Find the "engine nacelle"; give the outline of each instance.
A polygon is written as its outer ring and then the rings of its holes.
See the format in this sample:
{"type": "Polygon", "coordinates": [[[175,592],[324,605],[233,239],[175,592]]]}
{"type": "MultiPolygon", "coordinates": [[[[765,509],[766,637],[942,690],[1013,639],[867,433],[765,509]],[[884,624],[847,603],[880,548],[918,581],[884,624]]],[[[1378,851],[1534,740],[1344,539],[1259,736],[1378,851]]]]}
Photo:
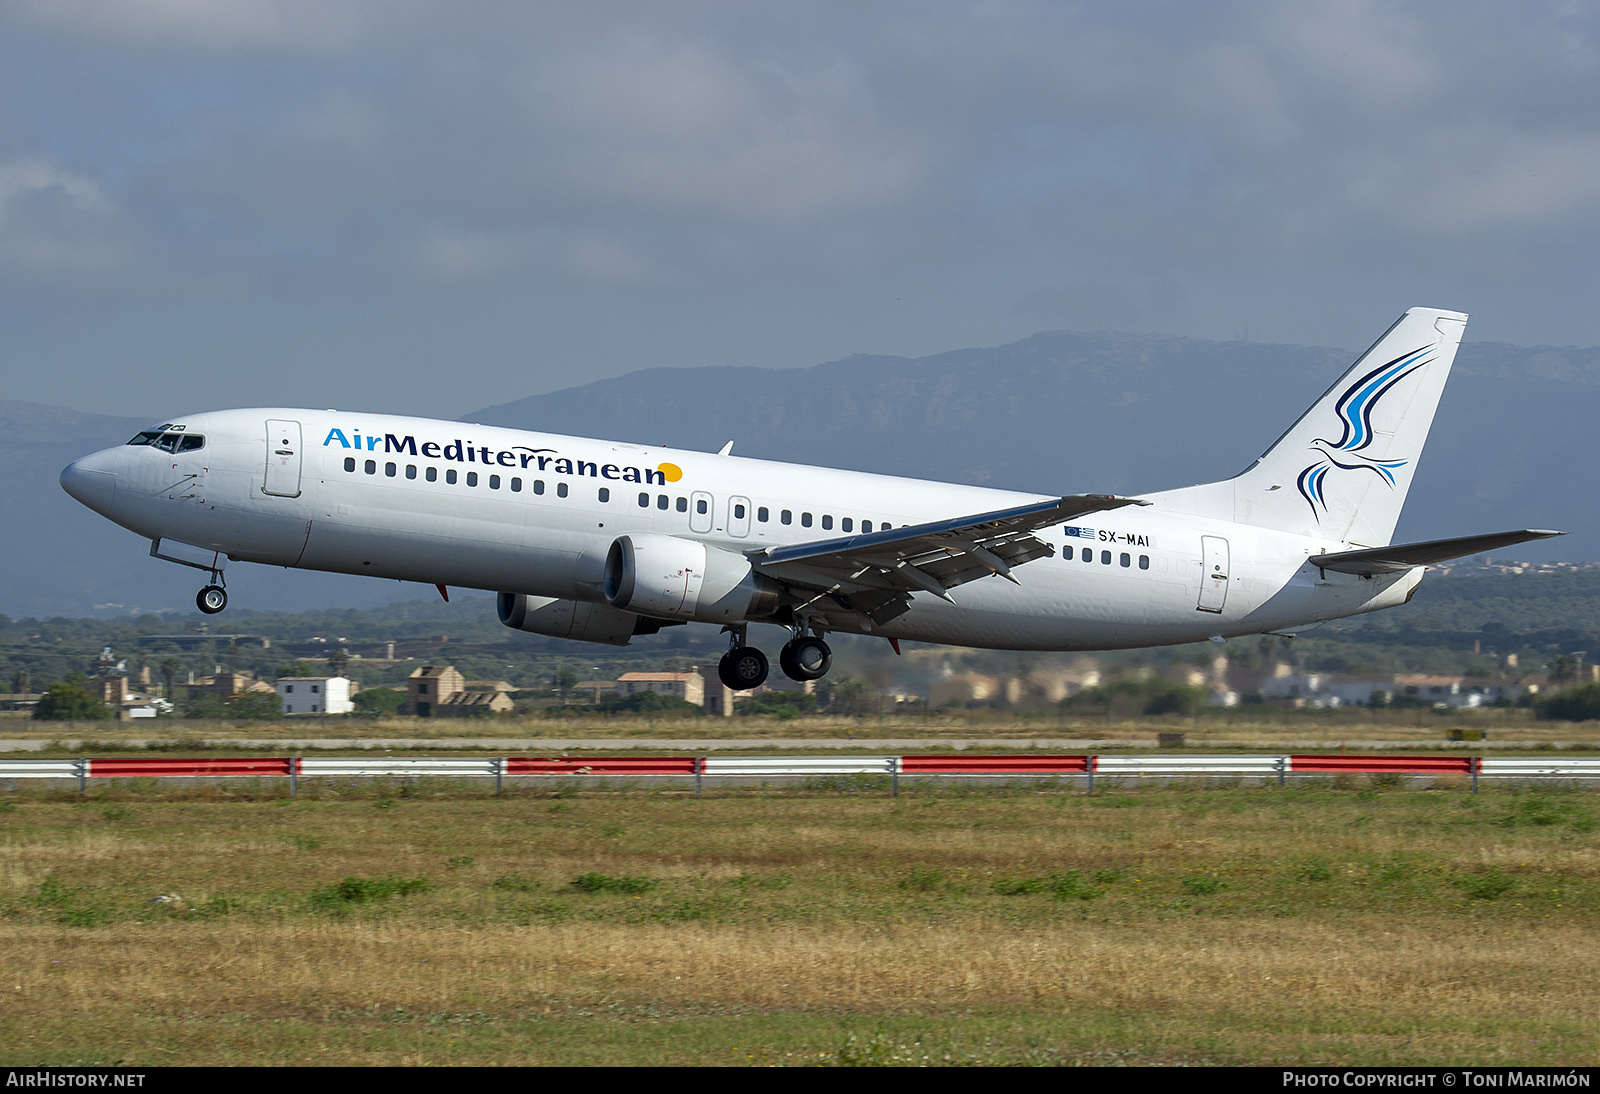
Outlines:
{"type": "Polygon", "coordinates": [[[626,646],[635,634],[655,634],[664,623],[602,605],[576,601],[510,593],[499,593],[497,599],[497,613],[501,623],[514,629],[553,637],[626,646]]]}
{"type": "Polygon", "coordinates": [[[607,602],[614,608],[667,619],[725,623],[770,615],[779,605],[779,588],[774,582],[755,572],[745,556],[689,540],[666,535],[624,535],[612,543],[606,562],[603,589],[607,602]]]}

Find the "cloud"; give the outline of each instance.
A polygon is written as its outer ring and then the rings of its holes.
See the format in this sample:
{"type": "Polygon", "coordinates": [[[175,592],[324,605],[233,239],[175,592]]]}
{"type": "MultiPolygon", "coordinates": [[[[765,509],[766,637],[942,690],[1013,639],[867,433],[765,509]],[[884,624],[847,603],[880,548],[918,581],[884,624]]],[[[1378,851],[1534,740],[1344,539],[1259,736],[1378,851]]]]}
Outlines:
{"type": "Polygon", "coordinates": [[[0,268],[9,272],[64,274],[101,272],[111,266],[118,258],[118,249],[111,235],[113,207],[101,188],[91,179],[42,159],[27,158],[0,165],[0,268]]]}
{"type": "Polygon", "coordinates": [[[206,49],[341,50],[380,35],[385,25],[405,25],[424,6],[404,0],[135,0],[13,0],[11,16],[45,29],[90,38],[108,39],[123,44],[178,46],[206,49]]]}
{"type": "Polygon", "coordinates": [[[98,213],[58,181],[49,217],[28,197],[31,261],[90,261],[96,216],[124,255],[130,290],[203,298],[224,282],[249,295],[358,300],[476,288],[671,286],[706,291],[706,306],[758,287],[795,302],[851,277],[896,284],[923,278],[956,300],[1104,322],[1147,310],[1153,283],[1197,309],[1211,291],[1255,292],[1288,276],[1351,277],[1373,262],[1401,277],[1432,278],[1439,255],[1480,257],[1483,267],[1534,269],[1551,248],[1594,250],[1600,161],[1600,18],[1583,8],[1462,2],[1444,19],[1429,3],[958,3],[800,6],[705,2],[576,5],[498,2],[313,3],[308,0],[22,0],[0,17],[0,32],[27,31],[30,64],[0,74],[11,116],[0,130],[0,162],[52,164],[105,203],[98,213]],[[1042,285],[1070,287],[1050,308],[1028,294],[1042,285]]]}

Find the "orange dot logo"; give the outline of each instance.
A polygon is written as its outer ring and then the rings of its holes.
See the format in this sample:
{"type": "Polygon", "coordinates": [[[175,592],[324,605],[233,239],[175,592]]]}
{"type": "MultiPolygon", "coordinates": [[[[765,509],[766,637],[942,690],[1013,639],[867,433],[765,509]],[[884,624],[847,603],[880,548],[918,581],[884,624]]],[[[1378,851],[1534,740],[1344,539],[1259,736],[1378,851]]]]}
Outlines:
{"type": "Polygon", "coordinates": [[[668,483],[676,483],[682,478],[683,472],[677,465],[669,462],[664,462],[659,465],[657,469],[668,483]]]}

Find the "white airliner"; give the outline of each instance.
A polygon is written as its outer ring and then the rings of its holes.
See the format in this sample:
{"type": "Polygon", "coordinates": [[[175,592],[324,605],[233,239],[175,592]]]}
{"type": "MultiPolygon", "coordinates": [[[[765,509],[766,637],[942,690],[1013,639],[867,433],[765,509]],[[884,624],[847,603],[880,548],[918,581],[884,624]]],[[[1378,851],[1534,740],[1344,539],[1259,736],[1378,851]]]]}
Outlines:
{"type": "Polygon", "coordinates": [[[78,501],[151,541],[151,555],[211,572],[196,601],[207,614],[224,609],[223,567],[241,561],[493,591],[504,625],[537,634],[615,644],[685,622],[719,624],[732,636],[719,675],[734,690],[754,689],[768,677],[767,658],[745,640],[751,622],[788,628],[779,664],[792,679],[818,679],[831,667],[828,632],[1016,650],[1094,650],[1155,646],[1262,633],[1287,635],[1325,621],[1403,604],[1414,594],[1428,564],[1562,533],[1529,529],[1396,546],[1390,541],[1468,317],[1460,313],[1412,308],[1251,467],[1232,479],[1135,497],[1039,495],[740,458],[639,445],[425,419],[328,410],[246,409],[195,414],[143,431],[125,445],[86,456],[63,470],[60,483],[78,501]]]}

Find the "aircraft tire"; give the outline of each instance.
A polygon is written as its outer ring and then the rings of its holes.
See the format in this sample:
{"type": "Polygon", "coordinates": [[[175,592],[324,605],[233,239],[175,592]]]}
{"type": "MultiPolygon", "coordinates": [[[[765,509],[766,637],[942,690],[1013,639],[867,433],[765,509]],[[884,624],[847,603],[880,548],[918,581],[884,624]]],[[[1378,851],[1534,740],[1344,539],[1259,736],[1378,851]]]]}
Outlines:
{"type": "Polygon", "coordinates": [[[766,681],[769,671],[768,659],[760,650],[752,646],[743,646],[729,651],[719,662],[718,673],[722,683],[733,691],[747,691],[759,687],[766,681]]]}
{"type": "Polygon", "coordinates": [[[228,601],[226,590],[217,585],[207,585],[197,594],[196,601],[198,609],[205,614],[217,614],[226,608],[228,601]]]}
{"type": "Polygon", "coordinates": [[[780,666],[785,675],[794,681],[804,682],[816,680],[824,677],[831,667],[831,649],[822,639],[808,636],[793,640],[785,645],[780,652],[780,666]]]}

